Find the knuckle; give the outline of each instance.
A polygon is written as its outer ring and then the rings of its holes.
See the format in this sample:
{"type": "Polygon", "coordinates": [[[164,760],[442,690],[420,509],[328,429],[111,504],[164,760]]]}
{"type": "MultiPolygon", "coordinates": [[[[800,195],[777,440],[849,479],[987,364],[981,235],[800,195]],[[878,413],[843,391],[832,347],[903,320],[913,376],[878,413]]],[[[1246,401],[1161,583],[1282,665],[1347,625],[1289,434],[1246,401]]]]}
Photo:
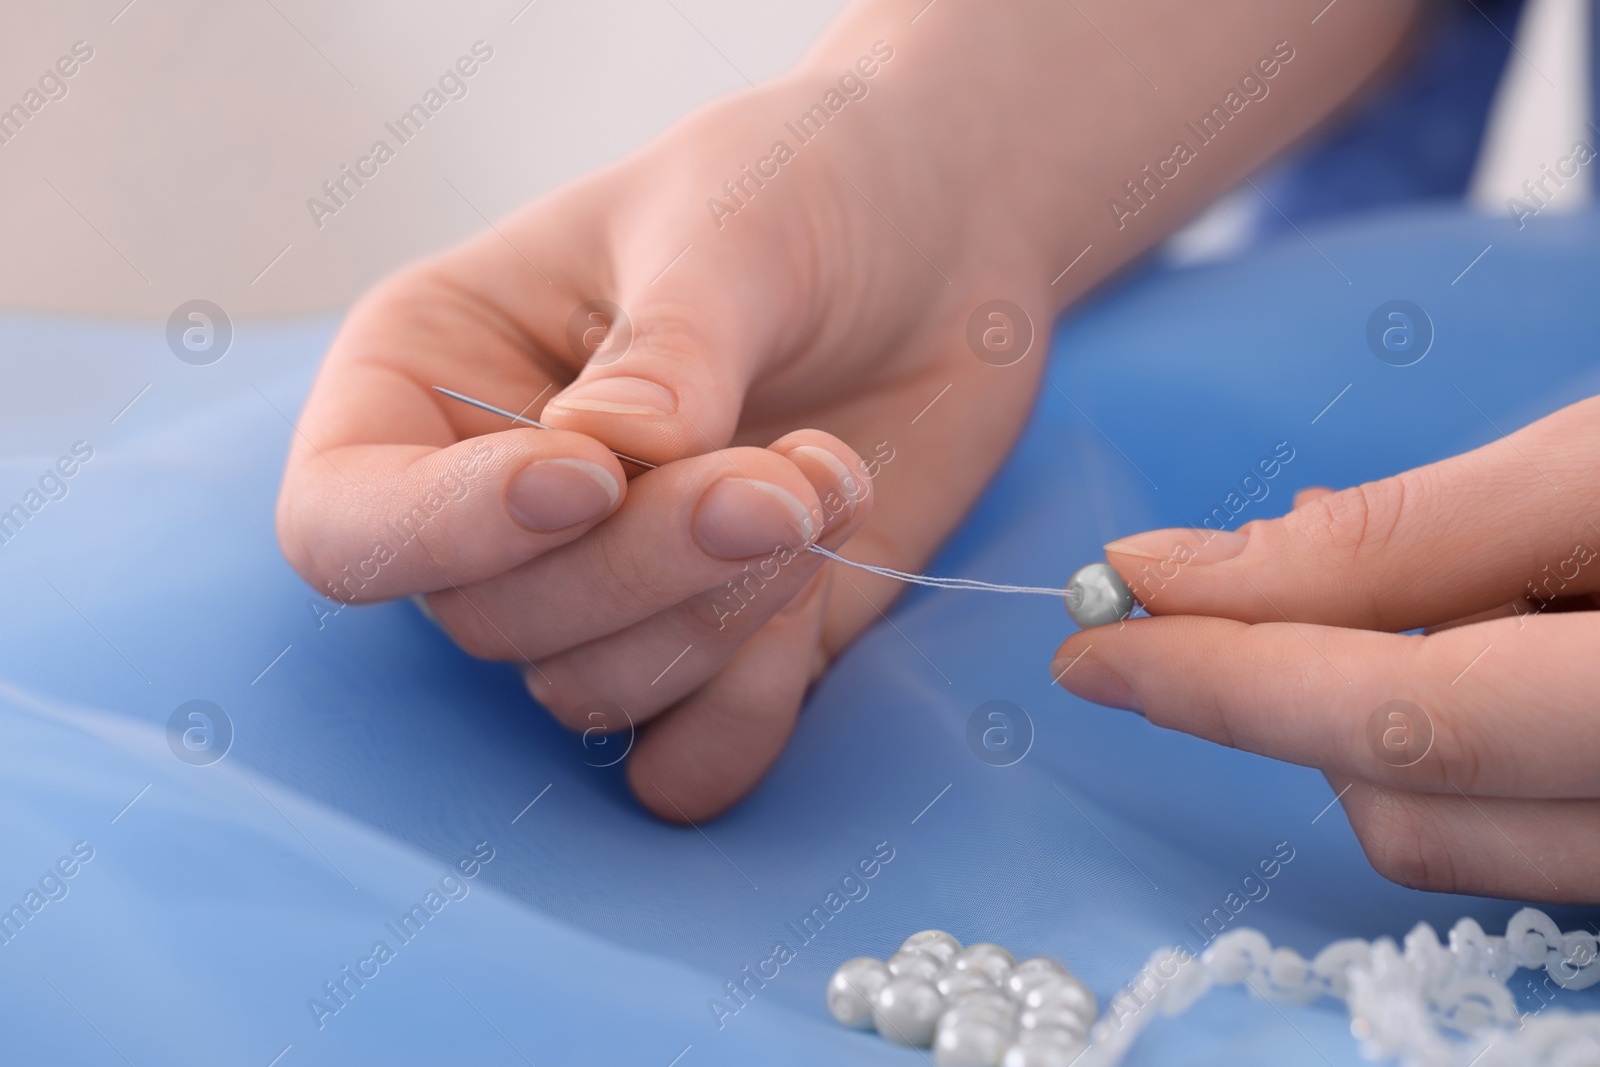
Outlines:
{"type": "Polygon", "coordinates": [[[440,269],[438,261],[425,261],[404,267],[377,282],[357,300],[351,311],[351,319],[358,321],[370,318],[379,321],[391,319],[424,329],[448,323],[459,312],[462,300],[470,295],[466,290],[449,282],[447,273],[440,269]]]}
{"type": "Polygon", "coordinates": [[[1503,780],[1516,758],[1516,745],[1494,734],[1494,725],[1503,719],[1502,709],[1508,696],[1498,679],[1484,672],[1478,686],[1459,692],[1444,680],[1459,676],[1462,666],[1487,652],[1455,638],[1453,631],[1416,638],[1418,654],[1412,661],[1415,677],[1440,680],[1432,687],[1433,697],[1423,709],[1431,734],[1431,750],[1412,770],[1427,775],[1420,783],[1429,788],[1458,789],[1472,796],[1495,778],[1503,780]]]}
{"type": "Polygon", "coordinates": [[[475,658],[486,660],[520,659],[521,655],[512,650],[500,629],[489,622],[478,608],[465,600],[464,594],[452,590],[431,594],[427,598],[428,605],[443,630],[464,651],[475,658]]]}
{"type": "Polygon", "coordinates": [[[633,321],[634,344],[667,357],[701,355],[710,347],[710,338],[706,329],[688,309],[665,303],[657,303],[642,309],[633,321]]]}
{"type": "Polygon", "coordinates": [[[769,555],[745,564],[740,571],[718,584],[684,601],[684,610],[695,629],[706,637],[743,640],[773,617],[802,604],[814,590],[813,577],[822,564],[789,549],[780,549],[769,555]]]}
{"type": "Polygon", "coordinates": [[[673,603],[681,599],[682,591],[676,584],[675,568],[659,566],[659,562],[643,558],[627,539],[604,537],[596,540],[597,551],[595,565],[599,573],[594,587],[608,590],[608,597],[615,598],[614,608],[618,614],[643,611],[653,612],[660,605],[673,603]]]}
{"type": "Polygon", "coordinates": [[[1312,543],[1354,556],[1382,552],[1394,541],[1407,510],[1409,473],[1398,476],[1366,483],[1315,499],[1292,512],[1288,518],[1312,543]]]}
{"type": "Polygon", "coordinates": [[[1433,733],[1431,752],[1413,769],[1422,771],[1425,777],[1419,783],[1429,788],[1458,789],[1470,795],[1482,787],[1486,769],[1504,762],[1504,754],[1487,750],[1487,743],[1472,730],[1462,729],[1457,715],[1451,711],[1434,711],[1429,713],[1433,733]]]}
{"type": "MultiPolygon", "coordinates": [[[[398,547],[397,555],[404,553],[413,544],[434,572],[441,575],[459,575],[467,568],[463,565],[469,561],[471,555],[464,551],[458,539],[446,528],[445,524],[437,521],[423,521],[416,526],[414,535],[410,543],[401,543],[398,547]]],[[[423,509],[419,506],[414,506],[410,514],[423,509]]]]}
{"type": "Polygon", "coordinates": [[[1409,888],[1435,892],[1457,892],[1460,881],[1456,860],[1434,817],[1423,809],[1424,799],[1406,797],[1375,789],[1377,794],[1372,802],[1352,812],[1351,823],[1366,855],[1376,871],[1389,880],[1409,888]]]}
{"type": "Polygon", "coordinates": [[[683,607],[695,631],[708,637],[743,635],[749,628],[745,620],[751,617],[745,611],[754,601],[742,595],[735,582],[730,580],[726,585],[713,588],[686,600],[683,607]]]}

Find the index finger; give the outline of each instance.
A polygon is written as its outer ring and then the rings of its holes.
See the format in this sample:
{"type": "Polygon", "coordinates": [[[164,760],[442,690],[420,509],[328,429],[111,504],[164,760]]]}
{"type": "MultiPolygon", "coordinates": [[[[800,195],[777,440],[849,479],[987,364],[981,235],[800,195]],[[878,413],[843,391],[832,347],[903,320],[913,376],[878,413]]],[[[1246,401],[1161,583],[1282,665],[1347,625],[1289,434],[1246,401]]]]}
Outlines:
{"type": "MultiPolygon", "coordinates": [[[[604,446],[579,433],[529,429],[433,392],[433,384],[447,385],[508,407],[532,411],[556,389],[560,366],[541,356],[542,344],[494,310],[495,294],[446,277],[456,268],[434,264],[405,273],[365,297],[339,332],[295,431],[278,506],[279,535],[285,554],[303,576],[325,594],[352,602],[437,590],[492,577],[580,535],[615,509],[626,490],[622,467],[604,446]]],[[[512,273],[514,265],[486,245],[452,254],[451,263],[471,259],[474,273],[497,265],[512,273]]]]}
{"type": "Polygon", "coordinates": [[[347,602],[361,602],[450,588],[494,577],[580,536],[614,511],[622,499],[626,482],[620,463],[599,443],[576,433],[521,429],[469,439],[445,448],[409,445],[351,445],[292,465],[279,498],[277,524],[284,553],[296,570],[322,593],[347,602]]]}
{"type": "MultiPolygon", "coordinates": [[[[1256,622],[1280,619],[1396,631],[1439,624],[1520,600],[1600,591],[1600,568],[1590,566],[1600,553],[1600,494],[1591,459],[1600,441],[1600,397],[1569,407],[1482,448],[1380,480],[1301,502],[1283,518],[1257,520],[1237,529],[1171,529],[1146,532],[1106,545],[1107,556],[1152,615],[1205,614],[1256,622]]],[[[1264,480],[1246,479],[1266,492],[1264,480]]]]}

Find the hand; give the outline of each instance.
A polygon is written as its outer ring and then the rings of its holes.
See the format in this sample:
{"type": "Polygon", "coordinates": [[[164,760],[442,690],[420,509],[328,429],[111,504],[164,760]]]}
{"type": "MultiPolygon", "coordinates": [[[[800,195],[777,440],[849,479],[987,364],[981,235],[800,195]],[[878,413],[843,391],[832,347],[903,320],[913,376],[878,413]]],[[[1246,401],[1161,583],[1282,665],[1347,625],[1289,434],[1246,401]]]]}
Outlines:
{"type": "Polygon", "coordinates": [[[880,578],[837,572],[804,546],[817,541],[873,561],[916,567],[949,531],[995,469],[1024,420],[1042,362],[1043,336],[1023,366],[997,369],[967,348],[964,317],[994,291],[1030,302],[1036,323],[1048,323],[1048,269],[1023,249],[972,239],[960,253],[952,214],[932,206],[951,191],[915,167],[891,181],[865,114],[844,113],[732,217],[715,218],[705,200],[771,150],[773,132],[838,87],[802,78],[712,106],[642,153],[534,203],[458,249],[387,280],[359,304],[339,333],[303,415],[280,497],[279,532],[287,557],[315,587],[341,599],[363,601],[424,592],[444,630],[473,655],[521,662],[531,694],[573,729],[651,724],[634,745],[628,775],[642,803],[668,820],[699,819],[720,811],[751,788],[782,749],[809,681],[899,591],[880,578]],[[432,392],[435,383],[541,419],[556,430],[525,429],[432,392]],[[604,331],[579,308],[594,299],[626,308],[626,324],[604,331]],[[891,210],[953,280],[925,260],[873,206],[891,210]],[[663,465],[647,474],[618,462],[607,447],[663,465]],[[893,503],[867,524],[880,493],[893,503]]]}
{"type": "Polygon", "coordinates": [[[1274,0],[1233,0],[1217,9],[1104,0],[1019,0],[1001,12],[913,0],[873,0],[853,5],[793,74],[707,106],[641,152],[533,203],[457,249],[382,283],[350,313],[304,411],[280,495],[278,530],[287,558],[316,588],[350,601],[424,593],[444,628],[473,654],[523,663],[531,692],[565,724],[589,729],[596,700],[618,705],[601,724],[647,723],[627,769],[638,799],[668,820],[700,819],[721,811],[751,788],[782,749],[809,680],[900,591],[889,580],[843,571],[800,549],[815,537],[866,561],[917,570],[976,498],[1026,420],[1055,311],[1142,252],[1367,79],[1405,27],[1412,3],[1350,0],[1319,28],[1319,46],[1292,60],[1272,43],[1303,23],[1274,0]],[[1266,68],[1277,71],[1273,102],[1148,205],[1108,213],[1106,199],[1169,144],[1191,101],[1266,68]],[[430,391],[438,384],[544,420],[554,431],[520,429],[430,391]],[[1032,334],[1031,350],[985,360],[968,337],[977,324],[1032,334]],[[1140,41],[1141,62],[1162,72],[1162,93],[1104,36],[1140,41]],[[627,484],[608,447],[664,466],[627,484]],[[1071,136],[1043,136],[1030,115],[1070,115],[1071,136]],[[1062,108],[1061,100],[1143,100],[1138,108],[1062,108]],[[1021,309],[1008,324],[975,313],[996,298],[1021,309]],[[589,315],[592,300],[620,305],[626,318],[589,315]]]}
{"type": "Polygon", "coordinates": [[[1479,450],[1345,491],[1308,490],[1285,518],[1252,522],[1234,532],[1159,530],[1108,544],[1108,558],[1156,617],[1077,633],[1059,648],[1055,669],[1065,687],[1089,700],[1142,712],[1157,725],[1324,770],[1376,870],[1414,888],[1556,902],[1600,902],[1600,709],[1600,617],[1594,611],[1600,578],[1600,397],[1571,406],[1479,450]]]}

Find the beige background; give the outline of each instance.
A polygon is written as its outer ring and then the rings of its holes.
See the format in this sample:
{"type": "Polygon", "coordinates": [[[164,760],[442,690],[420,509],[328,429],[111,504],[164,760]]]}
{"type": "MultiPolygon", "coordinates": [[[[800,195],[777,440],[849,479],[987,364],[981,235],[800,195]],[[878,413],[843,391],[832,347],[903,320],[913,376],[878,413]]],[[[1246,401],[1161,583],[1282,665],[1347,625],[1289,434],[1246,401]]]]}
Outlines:
{"type": "MultiPolygon", "coordinates": [[[[844,0],[307,0],[64,0],[47,4],[12,3],[0,18],[0,109],[11,107],[80,39],[94,47],[94,56],[0,153],[0,307],[163,321],[180,302],[203,297],[222,305],[235,321],[341,309],[374,279],[408,259],[449,244],[523,202],[646,141],[699,102],[783,71],[819,34],[844,0]],[[306,203],[343,164],[353,164],[399,115],[480,38],[495,50],[462,99],[451,101],[336,215],[317,228],[306,203]]],[[[1534,0],[1518,34],[1520,61],[1511,64],[1473,191],[1478,206],[1498,213],[1525,178],[1589,133],[1580,87],[1588,75],[1584,0],[1534,0]]],[[[1226,254],[1248,237],[1249,219],[1226,197],[1171,246],[1178,259],[1195,263],[1226,254]]],[[[1587,174],[1553,209],[1576,210],[1590,201],[1587,174]]]]}
{"type": "Polygon", "coordinates": [[[61,99],[48,102],[0,152],[0,307],[162,320],[183,301],[202,296],[223,306],[236,321],[339,308],[398,263],[454,241],[525,200],[641,144],[701,101],[780,72],[797,59],[842,5],[842,0],[429,0],[133,0],[69,0],[44,4],[8,4],[0,18],[0,108],[10,108],[80,38],[95,49],[61,99]],[[495,50],[461,99],[451,102],[319,231],[305,203],[342,164],[353,164],[392,121],[480,38],[495,50]]]}

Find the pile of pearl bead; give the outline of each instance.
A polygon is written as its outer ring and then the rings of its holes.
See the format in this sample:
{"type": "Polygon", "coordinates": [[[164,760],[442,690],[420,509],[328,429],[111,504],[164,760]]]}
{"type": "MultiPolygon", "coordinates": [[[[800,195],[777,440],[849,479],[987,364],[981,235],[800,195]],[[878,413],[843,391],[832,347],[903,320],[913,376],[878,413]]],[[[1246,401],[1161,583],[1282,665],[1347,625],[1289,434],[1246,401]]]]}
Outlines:
{"type": "Polygon", "coordinates": [[[848,960],[833,974],[827,989],[828,1010],[839,1023],[856,1028],[875,1028],[882,1037],[897,1044],[932,1048],[935,1067],[1069,1067],[1083,1052],[1098,1011],[1095,995],[1060,963],[1044,956],[1017,962],[1009,951],[995,944],[979,943],[964,947],[944,931],[928,930],[912,935],[887,962],[866,956],[848,960]]]}

